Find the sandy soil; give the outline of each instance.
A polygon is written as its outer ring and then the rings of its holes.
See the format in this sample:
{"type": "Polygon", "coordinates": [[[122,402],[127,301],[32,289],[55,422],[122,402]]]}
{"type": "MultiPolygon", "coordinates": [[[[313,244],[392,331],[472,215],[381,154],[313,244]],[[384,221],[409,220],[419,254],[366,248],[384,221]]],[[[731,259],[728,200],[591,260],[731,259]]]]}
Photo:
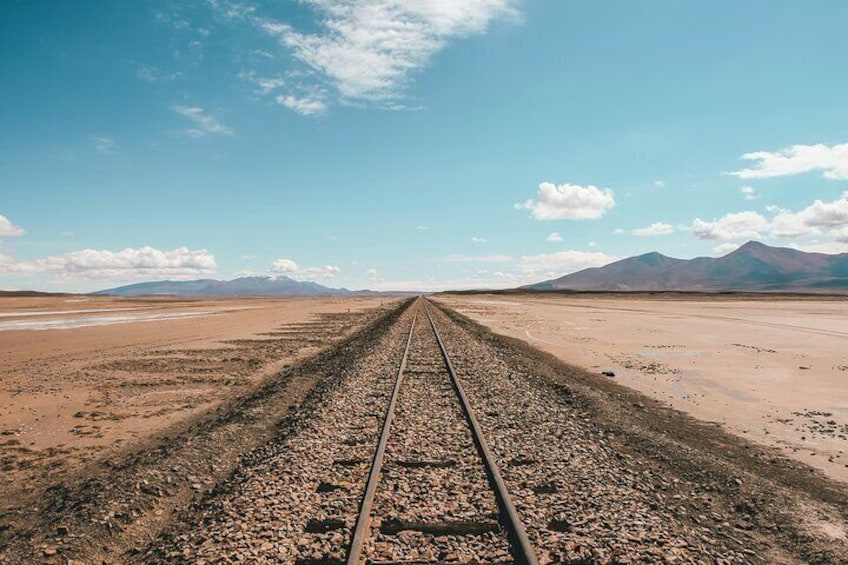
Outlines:
{"type": "Polygon", "coordinates": [[[50,478],[86,461],[97,459],[210,408],[268,376],[346,336],[367,320],[362,312],[393,305],[395,300],[375,298],[210,299],[201,300],[52,297],[48,298],[0,298],[0,475],[0,496],[22,482],[50,478]]]}
{"type": "Polygon", "coordinates": [[[820,469],[832,478],[848,481],[848,357],[848,300],[774,298],[770,299],[739,298],[669,299],[613,296],[447,295],[436,298],[500,334],[518,338],[567,362],[596,372],[613,371],[616,381],[647,394],[697,418],[720,423],[729,431],[762,444],[778,448],[786,455],[820,469]]]}

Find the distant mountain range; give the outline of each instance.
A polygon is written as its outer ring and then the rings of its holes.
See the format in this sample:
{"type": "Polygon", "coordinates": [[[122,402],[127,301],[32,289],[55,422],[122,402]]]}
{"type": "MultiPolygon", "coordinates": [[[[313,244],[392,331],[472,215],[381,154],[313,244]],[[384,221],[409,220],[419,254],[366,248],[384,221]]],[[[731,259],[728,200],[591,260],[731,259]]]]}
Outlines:
{"type": "Polygon", "coordinates": [[[284,296],[338,296],[358,294],[371,294],[371,291],[353,291],[328,287],[312,282],[301,282],[284,276],[272,277],[253,276],[226,280],[205,279],[185,281],[159,281],[140,283],[99,291],[94,293],[100,295],[127,296],[162,295],[177,296],[216,297],[284,296]]]}
{"type": "Polygon", "coordinates": [[[555,279],[527,286],[522,288],[536,290],[613,291],[680,291],[821,292],[848,292],[848,253],[836,254],[809,253],[789,248],[771,247],[759,242],[751,241],[721,258],[701,257],[689,260],[676,259],[654,252],[621,260],[599,268],[590,268],[555,279]]]}

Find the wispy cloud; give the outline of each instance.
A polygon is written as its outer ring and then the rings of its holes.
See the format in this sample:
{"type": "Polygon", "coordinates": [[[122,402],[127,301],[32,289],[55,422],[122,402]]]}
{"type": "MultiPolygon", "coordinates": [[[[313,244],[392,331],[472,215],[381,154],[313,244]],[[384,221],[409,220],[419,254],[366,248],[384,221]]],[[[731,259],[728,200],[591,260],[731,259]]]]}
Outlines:
{"type": "Polygon", "coordinates": [[[558,276],[591,267],[603,266],[617,259],[616,257],[599,252],[588,252],[571,250],[548,254],[527,255],[520,258],[519,263],[525,274],[531,274],[544,273],[558,276]]]}
{"type": "Polygon", "coordinates": [[[319,31],[312,33],[297,32],[291,25],[271,20],[261,21],[262,29],[275,37],[299,61],[320,74],[346,99],[375,102],[399,99],[416,71],[426,67],[434,55],[443,49],[453,40],[484,32],[494,20],[515,15],[514,1],[508,0],[466,0],[461,2],[388,0],[301,0],[316,11],[319,31]]]}
{"type": "Polygon", "coordinates": [[[487,241],[485,238],[477,236],[472,236],[471,238],[471,242],[474,243],[486,243],[487,241]]]}
{"type": "Polygon", "coordinates": [[[515,204],[514,208],[530,210],[533,218],[537,220],[576,219],[595,219],[601,217],[615,206],[614,192],[610,189],[601,189],[592,185],[584,186],[568,184],[556,185],[549,182],[543,182],[539,186],[536,200],[529,199],[522,203],[515,204]]]}
{"type": "Polygon", "coordinates": [[[0,214],[0,237],[18,237],[22,236],[26,233],[24,229],[14,224],[4,215],[0,214]]]}
{"type": "Polygon", "coordinates": [[[635,229],[631,232],[633,235],[642,237],[651,236],[667,235],[675,232],[674,226],[670,224],[661,222],[656,222],[647,227],[635,229]]]}
{"type": "Polygon", "coordinates": [[[794,145],[777,152],[758,151],[742,155],[741,159],[756,162],[753,167],[729,173],[742,179],[759,179],[786,176],[818,171],[822,172],[825,178],[836,180],[848,179],[848,143],[829,146],[824,144],[806,145],[794,145]]]}
{"type": "MultiPolygon", "coordinates": [[[[420,109],[418,104],[410,105],[404,103],[408,89],[417,74],[430,64],[435,55],[457,40],[484,33],[496,21],[517,19],[519,0],[465,0],[461,2],[434,0],[300,0],[312,12],[314,19],[307,32],[292,22],[280,21],[260,12],[257,8],[244,3],[221,0],[208,0],[221,22],[231,23],[247,23],[276,40],[288,60],[296,64],[299,80],[289,82],[283,97],[303,98],[303,90],[319,87],[328,91],[327,99],[318,100],[326,106],[335,101],[345,104],[366,104],[389,110],[420,109]]],[[[284,106],[306,115],[318,114],[311,105],[309,112],[302,112],[303,104],[284,104],[284,106]]]]}
{"type": "Polygon", "coordinates": [[[546,241],[549,242],[559,242],[563,241],[563,237],[557,232],[552,232],[546,237],[546,241]]]}
{"type": "Polygon", "coordinates": [[[320,115],[326,113],[327,109],[326,103],[319,98],[312,98],[308,96],[304,97],[299,97],[292,95],[280,95],[275,98],[277,103],[300,114],[305,116],[320,115]]]}
{"type": "Polygon", "coordinates": [[[750,186],[741,186],[740,190],[745,200],[754,200],[759,198],[755,188],[750,186]]]}
{"type": "Polygon", "coordinates": [[[185,130],[185,134],[191,137],[198,138],[211,134],[220,135],[234,135],[234,130],[223,124],[215,117],[207,113],[204,109],[199,107],[179,106],[175,106],[172,110],[191,121],[195,126],[185,130]]]}
{"type": "Polygon", "coordinates": [[[166,73],[156,67],[150,66],[141,66],[136,71],[136,76],[145,82],[152,83],[168,81],[177,79],[181,77],[183,73],[175,72],[166,73]]]}
{"type": "Polygon", "coordinates": [[[118,147],[116,142],[112,138],[106,137],[93,137],[92,139],[94,143],[97,150],[103,154],[108,155],[112,155],[116,152],[118,147]]]}

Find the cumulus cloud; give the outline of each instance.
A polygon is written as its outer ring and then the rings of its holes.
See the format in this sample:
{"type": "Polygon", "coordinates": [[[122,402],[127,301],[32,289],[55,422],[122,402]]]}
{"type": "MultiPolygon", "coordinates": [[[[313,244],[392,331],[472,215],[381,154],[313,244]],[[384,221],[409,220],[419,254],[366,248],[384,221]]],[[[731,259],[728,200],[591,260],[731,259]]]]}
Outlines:
{"type": "Polygon", "coordinates": [[[546,237],[546,241],[549,242],[559,242],[563,241],[563,237],[557,232],[552,232],[546,237]]]}
{"type": "Polygon", "coordinates": [[[485,238],[477,236],[472,236],[471,238],[471,242],[474,243],[486,243],[487,241],[485,238]]]}
{"type": "Polygon", "coordinates": [[[797,212],[779,209],[772,222],[772,232],[779,237],[794,237],[821,233],[823,229],[841,228],[848,225],[848,191],[841,198],[831,202],[825,202],[821,200],[815,200],[811,205],[797,212]]]}
{"type": "Polygon", "coordinates": [[[516,209],[526,209],[531,211],[531,216],[537,220],[576,219],[598,219],[615,206],[614,192],[609,189],[600,189],[593,185],[585,186],[566,184],[558,185],[548,182],[544,182],[539,185],[536,201],[531,199],[515,205],[516,209]]]}
{"type": "Polygon", "coordinates": [[[376,268],[371,268],[365,271],[365,275],[368,279],[374,282],[379,282],[383,280],[376,268]]]}
{"type": "Polygon", "coordinates": [[[204,109],[199,107],[176,106],[172,109],[177,113],[193,122],[194,126],[185,131],[186,135],[197,138],[212,134],[221,135],[232,135],[235,133],[233,129],[223,124],[215,117],[207,113],[204,109]]]}
{"type": "Polygon", "coordinates": [[[536,273],[548,273],[560,275],[578,271],[586,268],[603,266],[617,259],[616,257],[600,252],[588,252],[571,250],[554,253],[522,256],[519,261],[522,270],[527,274],[536,273]]]}
{"type": "Polygon", "coordinates": [[[146,246],[139,248],[129,248],[119,251],[96,249],[85,249],[58,256],[53,256],[32,260],[17,261],[5,255],[0,264],[0,273],[11,274],[31,275],[39,273],[49,273],[63,279],[103,279],[128,280],[166,278],[189,278],[215,272],[216,265],[214,256],[204,249],[191,251],[184,246],[167,252],[146,246]]]}
{"type": "Polygon", "coordinates": [[[374,102],[392,101],[401,98],[415,73],[428,65],[434,56],[454,40],[485,32],[493,21],[516,15],[515,0],[467,0],[460,2],[437,0],[302,0],[303,4],[311,7],[317,15],[316,30],[312,32],[297,31],[292,25],[267,18],[253,17],[254,23],[274,38],[315,76],[338,92],[343,100],[374,102]]]}
{"type": "Polygon", "coordinates": [[[328,265],[321,267],[300,267],[295,261],[285,258],[281,258],[274,261],[271,266],[270,272],[302,279],[331,278],[338,274],[341,270],[338,266],[328,265]]]}
{"type": "Polygon", "coordinates": [[[829,146],[824,144],[806,145],[794,145],[777,152],[758,151],[744,154],[741,159],[755,162],[753,167],[729,173],[742,179],[759,179],[786,176],[818,171],[822,172],[825,178],[836,180],[848,179],[848,143],[829,146]]]}
{"type": "Polygon", "coordinates": [[[301,97],[290,95],[280,95],[275,98],[277,103],[299,114],[307,116],[324,114],[327,110],[327,106],[325,102],[320,99],[307,96],[301,97]]]}
{"type": "Polygon", "coordinates": [[[415,229],[419,231],[425,231],[429,230],[429,227],[424,225],[417,225],[415,229]]]}
{"type": "Polygon", "coordinates": [[[674,233],[675,229],[673,225],[661,222],[656,222],[647,227],[635,229],[630,233],[637,236],[651,236],[666,235],[674,233]]]}
{"type": "Polygon", "coordinates": [[[25,235],[25,230],[14,224],[4,215],[0,214],[0,237],[17,237],[25,235]]]}
{"type": "Polygon", "coordinates": [[[743,238],[760,238],[762,233],[769,229],[769,221],[757,212],[747,211],[746,212],[732,213],[711,221],[707,221],[697,218],[693,221],[691,229],[698,238],[704,240],[727,240],[743,238]]]}
{"type": "Polygon", "coordinates": [[[834,240],[840,243],[848,243],[848,226],[839,229],[833,230],[830,234],[834,240]]]}
{"type": "Polygon", "coordinates": [[[816,200],[808,206],[798,211],[793,211],[771,205],[766,207],[767,212],[774,215],[769,220],[754,211],[733,213],[708,222],[697,218],[692,225],[692,230],[699,239],[733,240],[767,235],[784,239],[827,234],[838,242],[848,228],[848,192],[844,192],[841,197],[833,201],[816,200]]]}

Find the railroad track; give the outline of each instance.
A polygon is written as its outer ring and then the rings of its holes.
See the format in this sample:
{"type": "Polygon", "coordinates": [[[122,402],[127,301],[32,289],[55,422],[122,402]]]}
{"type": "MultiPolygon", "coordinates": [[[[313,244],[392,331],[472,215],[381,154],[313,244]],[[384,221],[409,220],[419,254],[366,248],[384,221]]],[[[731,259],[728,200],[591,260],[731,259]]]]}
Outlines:
{"type": "Polygon", "coordinates": [[[153,542],[131,564],[266,563],[313,565],[415,563],[461,563],[718,562],[763,563],[740,538],[744,533],[727,533],[729,514],[722,514],[715,484],[696,485],[616,449],[607,433],[561,388],[554,389],[520,365],[516,369],[498,347],[451,320],[449,314],[422,298],[403,308],[378,336],[353,354],[348,364],[327,374],[324,389],[292,419],[292,429],[254,454],[220,492],[199,504],[187,520],[153,542]],[[511,498],[522,511],[519,521],[511,498]],[[454,368],[448,352],[458,361],[454,368]]]}
{"type": "Polygon", "coordinates": [[[483,434],[453,367],[426,300],[419,298],[395,381],[346,560],[346,564],[413,562],[419,563],[460,560],[481,563],[515,563],[535,565],[538,561],[483,434]]]}

